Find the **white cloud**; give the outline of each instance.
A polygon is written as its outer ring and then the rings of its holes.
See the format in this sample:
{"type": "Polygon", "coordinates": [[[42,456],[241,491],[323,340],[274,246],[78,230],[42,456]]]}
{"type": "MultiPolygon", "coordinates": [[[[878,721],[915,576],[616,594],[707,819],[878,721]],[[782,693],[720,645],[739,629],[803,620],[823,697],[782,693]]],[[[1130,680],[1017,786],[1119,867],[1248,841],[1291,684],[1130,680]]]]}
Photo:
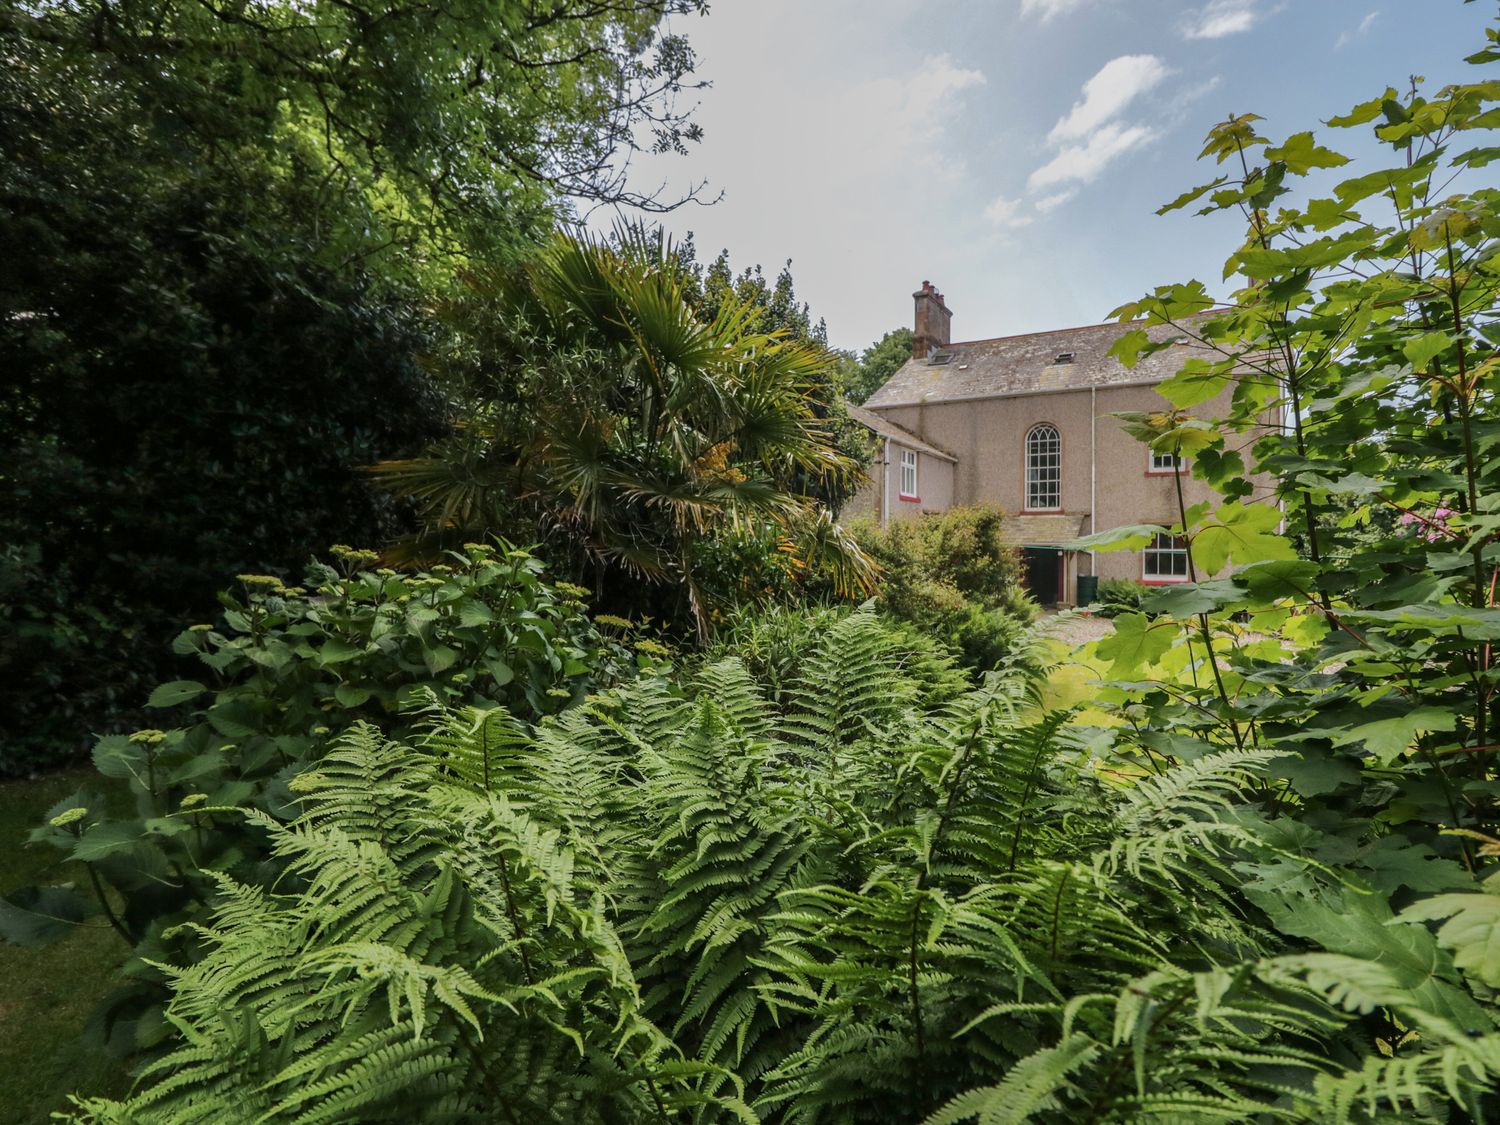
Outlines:
{"type": "Polygon", "coordinates": [[[1217,39],[1247,31],[1258,21],[1259,13],[1256,8],[1256,0],[1210,0],[1205,6],[1190,17],[1183,27],[1183,35],[1189,39],[1217,39]]]}
{"type": "Polygon", "coordinates": [[[1033,216],[1024,213],[1024,201],[1010,199],[1001,195],[995,199],[984,212],[984,217],[995,226],[1006,228],[1016,228],[1028,225],[1033,221],[1033,216]]]}
{"type": "Polygon", "coordinates": [[[1356,40],[1364,37],[1369,31],[1379,16],[1379,10],[1373,10],[1363,17],[1357,26],[1351,29],[1346,29],[1339,35],[1335,44],[1335,49],[1342,49],[1356,40]]]}
{"type": "MultiPolygon", "coordinates": [[[[843,150],[867,149],[867,156],[878,155],[885,162],[904,161],[935,154],[940,150],[944,132],[943,122],[948,112],[957,112],[948,103],[956,94],[985,84],[984,75],[978,70],[959,67],[946,55],[927,58],[905,78],[884,77],[853,85],[830,105],[828,119],[839,123],[831,139],[832,148],[843,150]]],[[[952,170],[961,169],[961,161],[952,161],[943,166],[952,170]]]]}
{"type": "Polygon", "coordinates": [[[1021,0],[1021,13],[1023,17],[1038,15],[1044,23],[1058,16],[1084,6],[1090,0],[1021,0]]]}
{"type": "Polygon", "coordinates": [[[1044,197],[1038,200],[1035,205],[1037,211],[1043,214],[1049,213],[1055,209],[1071,201],[1078,193],[1078,189],[1071,188],[1044,197]]]}
{"type": "Polygon", "coordinates": [[[1148,126],[1111,123],[1096,130],[1085,142],[1063,148],[1053,159],[1032,173],[1028,180],[1028,189],[1034,192],[1071,183],[1086,184],[1096,179],[1106,166],[1119,157],[1143,146],[1156,138],[1156,132],[1148,126]]]}
{"type": "Polygon", "coordinates": [[[1160,83],[1170,72],[1158,57],[1153,55],[1127,55],[1112,59],[1084,84],[1081,98],[1067,115],[1058,121],[1049,135],[1048,141],[1054,144],[1085,138],[1095,130],[1121,113],[1136,97],[1160,83]]]}

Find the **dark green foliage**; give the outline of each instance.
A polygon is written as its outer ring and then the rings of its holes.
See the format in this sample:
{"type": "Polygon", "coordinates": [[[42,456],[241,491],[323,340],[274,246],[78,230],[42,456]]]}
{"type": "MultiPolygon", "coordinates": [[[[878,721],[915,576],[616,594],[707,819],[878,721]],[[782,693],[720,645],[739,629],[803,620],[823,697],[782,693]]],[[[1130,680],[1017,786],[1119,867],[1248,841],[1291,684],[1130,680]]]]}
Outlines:
{"type": "Polygon", "coordinates": [[[131,200],[133,226],[71,215],[34,253],[51,262],[45,285],[47,314],[19,315],[41,299],[40,291],[0,293],[0,363],[12,374],[0,395],[0,422],[8,438],[0,455],[3,611],[0,670],[12,687],[0,716],[0,770],[24,772],[76,751],[88,731],[133,708],[164,669],[159,655],[176,629],[208,610],[225,575],[248,570],[295,574],[311,553],[341,541],[382,542],[404,526],[400,509],[361,476],[361,464],[414,447],[440,432],[447,408],[413,360],[425,333],[401,307],[373,296],[366,286],[290,265],[280,280],[211,230],[195,229],[178,205],[131,200]]]}
{"type": "Polygon", "coordinates": [[[1223,749],[1142,778],[1123,755],[1029,703],[1030,675],[1015,664],[989,676],[979,689],[930,703],[931,682],[907,674],[901,635],[865,608],[831,623],[805,652],[778,705],[733,657],[706,665],[682,682],[651,675],[531,727],[498,710],[438,713],[427,736],[399,747],[360,727],[296,785],[304,813],[289,829],[255,814],[298,879],[269,892],[225,880],[199,962],[171,976],[178,1041],[127,1103],[86,1102],[79,1121],[204,1122],[249,1106],[269,1120],[493,1120],[512,1108],[521,1120],[876,1122],[1214,1120],[1441,1120],[1449,1097],[1477,1109],[1500,1069],[1496,1020],[1462,989],[1453,959],[1417,924],[1372,913],[1335,880],[1298,908],[1298,927],[1323,949],[1296,949],[1240,891],[1250,872],[1294,858],[1275,826],[1244,816],[1275,751],[1223,749]],[[1388,1059],[1368,1034],[1374,1011],[1419,1034],[1388,1059]]]}
{"type": "MultiPolygon", "coordinates": [[[[838,605],[797,608],[773,604],[766,608],[741,610],[726,621],[713,648],[706,655],[710,661],[732,657],[743,663],[774,705],[788,703],[799,682],[807,679],[807,660],[824,645],[825,636],[856,611],[852,607],[838,605]]],[[[947,647],[915,627],[888,617],[883,623],[892,658],[899,660],[905,674],[922,685],[920,697],[925,705],[937,705],[958,696],[969,685],[947,647]]]]}
{"type": "Polygon", "coordinates": [[[844,377],[844,390],[848,401],[858,404],[863,403],[888,380],[912,356],[913,332],[911,328],[902,327],[886,333],[880,340],[864,350],[859,359],[851,364],[844,377]]]}
{"type": "Polygon", "coordinates": [[[893,521],[884,530],[867,521],[851,525],[856,538],[881,568],[880,595],[885,610],[961,652],[967,666],[981,671],[991,669],[1006,658],[1036,610],[1022,588],[1017,551],[1003,538],[1003,515],[995,508],[958,509],[909,521],[893,521]]]}
{"type": "Polygon", "coordinates": [[[1113,617],[1123,612],[1139,612],[1143,604],[1150,594],[1150,589],[1135,581],[1127,579],[1105,579],[1099,583],[1098,597],[1096,603],[1098,616],[1113,617]]]}
{"type": "Polygon", "coordinates": [[[0,671],[9,686],[0,713],[0,773],[33,770],[81,752],[90,732],[124,726],[174,632],[206,611],[225,575],[248,570],[290,576],[333,542],[382,543],[411,527],[402,510],[359,475],[364,464],[412,453],[445,431],[451,412],[417,362],[435,343],[425,300],[452,287],[453,263],[476,251],[508,259],[545,236],[569,197],[635,201],[611,157],[637,143],[677,150],[698,134],[668,103],[687,80],[694,58],[681,37],[657,33],[663,16],[698,11],[695,0],[550,4],[544,13],[516,0],[436,6],[391,0],[256,4],[253,11],[171,0],[106,9],[87,3],[30,4],[0,1],[0,501],[0,671]]]}
{"type": "MultiPolygon", "coordinates": [[[[545,584],[540,564],[526,552],[469,545],[449,563],[417,575],[363,569],[375,554],[339,548],[336,567],[315,565],[304,588],[287,588],[273,576],[241,575],[242,594],[225,596],[221,625],[194,625],[178,637],[174,650],[197,661],[192,678],[164,682],[152,692],[147,706],[181,718],[179,726],[100,738],[92,755],[99,773],[133,796],[133,815],[118,815],[98,794],[81,791],[54,808],[31,838],[85,864],[91,885],[22,891],[0,906],[0,928],[8,940],[25,943],[55,939],[87,916],[114,926],[142,957],[178,956],[196,944],[191,930],[163,928],[198,916],[224,875],[259,884],[279,874],[261,830],[239,815],[245,808],[283,819],[296,810],[291,785],[350,724],[362,722],[396,734],[413,730],[414,711],[435,702],[505,706],[521,716],[541,717],[580,701],[588,690],[635,671],[628,651],[600,639],[583,612],[578,589],[545,584]],[[100,893],[115,892],[122,906],[104,909],[100,893]]],[[[111,1019],[136,1018],[160,997],[159,973],[137,960],[111,1019]]],[[[123,1037],[146,1047],[164,1030],[148,1018],[123,1037]]]]}
{"type": "Polygon", "coordinates": [[[451,370],[467,413],[460,430],[422,456],[378,465],[384,481],[420,505],[428,543],[515,525],[532,529],[577,568],[605,607],[629,612],[641,578],[661,588],[673,604],[654,611],[707,640],[717,597],[735,592],[699,541],[718,537],[766,552],[793,541],[804,564],[817,566],[841,594],[868,591],[869,562],[833,521],[810,480],[840,487],[857,474],[857,465],[836,448],[832,426],[815,391],[833,362],[825,347],[771,330],[753,296],[726,296],[710,321],[693,303],[693,280],[661,233],[627,226],[610,243],[584,234],[559,234],[523,269],[488,266],[469,276],[469,293],[449,310],[464,345],[451,370]]]}

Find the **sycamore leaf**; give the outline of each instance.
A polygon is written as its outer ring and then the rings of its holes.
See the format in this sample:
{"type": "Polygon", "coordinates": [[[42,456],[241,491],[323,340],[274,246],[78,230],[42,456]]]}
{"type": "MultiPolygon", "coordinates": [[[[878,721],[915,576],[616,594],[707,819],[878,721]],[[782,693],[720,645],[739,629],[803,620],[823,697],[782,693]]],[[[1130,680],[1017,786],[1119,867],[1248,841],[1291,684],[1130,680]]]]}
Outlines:
{"type": "Polygon", "coordinates": [[[1437,331],[1427,333],[1404,344],[1402,350],[1404,355],[1411,363],[1414,371],[1425,372],[1434,358],[1452,347],[1453,339],[1449,333],[1437,331]]]}
{"type": "Polygon", "coordinates": [[[1334,745],[1362,744],[1384,766],[1389,766],[1409,748],[1419,735],[1433,731],[1450,731],[1455,728],[1456,715],[1448,710],[1430,707],[1417,707],[1404,715],[1363,724],[1337,734],[1332,739],[1334,745]]]}
{"type": "Polygon", "coordinates": [[[1394,977],[1404,996],[1391,998],[1392,1003],[1400,1002],[1432,1013],[1465,1029],[1491,1027],[1491,1019],[1466,991],[1456,986],[1452,960],[1424,927],[1394,918],[1387,898],[1346,888],[1332,902],[1309,895],[1277,900],[1265,895],[1261,900],[1280,932],[1312,941],[1329,952],[1380,962],[1394,977]]]}
{"type": "Polygon", "coordinates": [[[1355,862],[1369,872],[1368,879],[1378,890],[1391,895],[1403,886],[1418,892],[1444,891],[1472,887],[1473,879],[1457,861],[1439,856],[1426,844],[1412,844],[1400,835],[1390,835],[1381,838],[1364,850],[1355,862]]]}
{"type": "Polygon", "coordinates": [[[1384,624],[1394,628],[1402,628],[1442,633],[1455,632],[1461,628],[1470,640],[1500,640],[1500,610],[1454,605],[1413,604],[1387,610],[1364,610],[1347,612],[1345,616],[1352,621],[1384,624]]]}
{"type": "Polygon", "coordinates": [[[1478,977],[1492,988],[1500,988],[1500,896],[1481,893],[1449,893],[1424,899],[1405,909],[1400,916],[1403,921],[1433,921],[1445,918],[1449,919],[1436,933],[1438,943],[1453,952],[1455,965],[1478,977]]]}
{"type": "Polygon", "coordinates": [[[1365,496],[1376,495],[1390,490],[1392,486],[1388,482],[1380,481],[1359,472],[1351,473],[1334,480],[1308,470],[1297,475],[1295,479],[1299,483],[1332,495],[1346,495],[1365,496]]]}
{"type": "Polygon", "coordinates": [[[1109,354],[1118,359],[1128,370],[1135,366],[1144,348],[1150,344],[1150,336],[1142,329],[1131,329],[1120,336],[1109,349],[1109,354]]]}
{"type": "Polygon", "coordinates": [[[1186,191],[1170,202],[1157,209],[1156,214],[1163,215],[1182,208],[1193,202],[1228,181],[1228,176],[1221,176],[1212,181],[1186,191]]]}
{"type": "Polygon", "coordinates": [[[1295,791],[1306,798],[1333,792],[1342,785],[1359,782],[1361,772],[1355,763],[1320,749],[1306,749],[1279,757],[1269,763],[1272,775],[1287,780],[1295,791]]]}
{"type": "Polygon", "coordinates": [[[1193,538],[1191,548],[1194,561],[1208,575],[1220,572],[1230,561],[1239,566],[1267,560],[1295,559],[1295,554],[1289,541],[1275,531],[1283,517],[1279,509],[1267,504],[1245,504],[1238,502],[1222,505],[1216,514],[1215,521],[1199,530],[1193,538]]]}
{"type": "Polygon", "coordinates": [[[1330,118],[1326,123],[1330,126],[1338,128],[1346,128],[1365,124],[1382,115],[1385,102],[1394,100],[1399,96],[1394,88],[1388,88],[1385,93],[1378,97],[1357,105],[1346,114],[1330,118]]]}
{"type": "Polygon", "coordinates": [[[1284,163],[1288,171],[1298,175],[1317,168],[1334,168],[1348,163],[1348,157],[1315,143],[1313,133],[1309,131],[1292,135],[1281,146],[1267,148],[1265,155],[1267,159],[1284,163]]]}
{"type": "Polygon", "coordinates": [[[1145,598],[1141,607],[1148,613],[1181,618],[1193,617],[1205,613],[1214,613],[1242,599],[1242,591],[1227,579],[1193,584],[1184,584],[1161,587],[1145,598]]]}
{"type": "Polygon", "coordinates": [[[1167,534],[1167,528],[1157,525],[1124,525],[1073,540],[1063,545],[1063,549],[1071,551],[1090,550],[1106,551],[1117,550],[1138,550],[1148,546],[1157,535],[1167,534]]]}
{"type": "Polygon", "coordinates": [[[1129,674],[1160,659],[1172,647],[1177,631],[1175,625],[1153,626],[1150,618],[1141,613],[1127,613],[1116,616],[1114,633],[1098,642],[1096,650],[1099,657],[1111,661],[1110,676],[1117,678],[1129,674]]]}
{"type": "Polygon", "coordinates": [[[1233,373],[1225,365],[1213,364],[1201,359],[1188,359],[1178,373],[1158,386],[1158,392],[1179,408],[1187,408],[1210,400],[1220,395],[1233,379],[1233,373]]]}

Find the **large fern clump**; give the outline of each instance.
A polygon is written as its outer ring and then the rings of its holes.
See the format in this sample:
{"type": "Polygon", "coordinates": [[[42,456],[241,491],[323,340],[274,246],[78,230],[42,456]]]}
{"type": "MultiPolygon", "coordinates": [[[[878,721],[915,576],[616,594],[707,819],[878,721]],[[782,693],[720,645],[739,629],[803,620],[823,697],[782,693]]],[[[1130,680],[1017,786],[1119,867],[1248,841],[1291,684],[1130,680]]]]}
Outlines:
{"type": "Polygon", "coordinates": [[[1373,910],[1314,863],[1272,900],[1244,889],[1246,865],[1293,864],[1293,847],[1244,813],[1269,754],[1230,746],[1145,776],[1097,732],[1037,703],[1032,645],[974,689],[955,693],[944,661],[867,608],[834,616],[777,664],[776,702],[740,660],[723,655],[678,678],[655,674],[531,726],[500,710],[433,710],[424,736],[399,744],[361,727],[296,784],[304,811],[289,827],[257,817],[288,873],[271,891],[225,880],[196,964],[171,969],[176,1046],[150,1064],[128,1100],[81,1103],[77,1121],[746,1121],[826,1123],[1025,1121],[1447,1120],[1455,1102],[1477,1118],[1499,1064],[1494,1019],[1426,927],[1373,915],[1367,947],[1337,944],[1338,911],[1373,910]],[[1308,941],[1294,945],[1268,920],[1270,908],[1298,910],[1308,941]],[[1375,1018],[1398,1022],[1410,1035],[1394,1055],[1369,1032],[1375,1018]]]}

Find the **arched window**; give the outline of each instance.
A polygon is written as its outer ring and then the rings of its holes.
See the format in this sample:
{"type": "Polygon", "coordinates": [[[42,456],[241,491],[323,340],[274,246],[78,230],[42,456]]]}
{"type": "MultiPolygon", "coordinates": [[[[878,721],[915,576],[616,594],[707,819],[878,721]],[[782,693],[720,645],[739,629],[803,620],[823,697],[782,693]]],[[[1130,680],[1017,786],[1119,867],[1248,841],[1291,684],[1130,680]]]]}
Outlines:
{"type": "Polygon", "coordinates": [[[1061,508],[1060,469],[1061,442],[1058,428],[1044,422],[1032,428],[1027,435],[1025,446],[1025,508],[1029,510],[1055,510],[1061,508]]]}

